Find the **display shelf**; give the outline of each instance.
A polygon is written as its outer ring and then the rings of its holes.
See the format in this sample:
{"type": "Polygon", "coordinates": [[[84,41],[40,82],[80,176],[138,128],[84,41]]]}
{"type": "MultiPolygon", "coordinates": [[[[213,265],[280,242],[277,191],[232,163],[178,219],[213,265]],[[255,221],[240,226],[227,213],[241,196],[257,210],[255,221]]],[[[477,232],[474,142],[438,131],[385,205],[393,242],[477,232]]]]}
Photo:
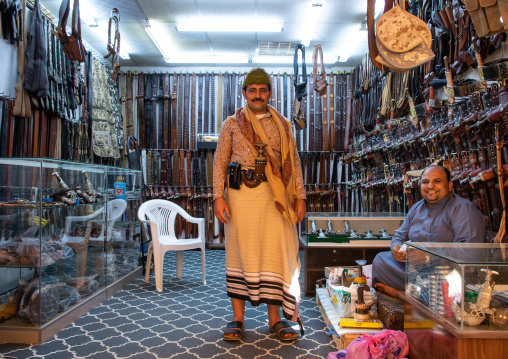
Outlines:
{"type": "Polygon", "coordinates": [[[75,319],[112,295],[117,289],[140,274],[139,259],[141,240],[139,223],[136,219],[141,196],[141,171],[41,158],[20,159],[0,158],[0,306],[12,306],[16,314],[0,325],[0,342],[37,344],[55,334],[55,329],[70,324],[69,318],[75,319]],[[31,201],[29,206],[23,205],[23,201],[31,201]]]}

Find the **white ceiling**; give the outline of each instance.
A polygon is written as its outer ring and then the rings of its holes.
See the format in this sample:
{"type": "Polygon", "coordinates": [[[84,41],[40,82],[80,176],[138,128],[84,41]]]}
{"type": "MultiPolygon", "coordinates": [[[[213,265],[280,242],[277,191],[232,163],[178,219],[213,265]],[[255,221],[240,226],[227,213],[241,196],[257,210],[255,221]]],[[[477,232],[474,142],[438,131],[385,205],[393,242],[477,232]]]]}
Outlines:
{"type": "MultiPolygon", "coordinates": [[[[116,7],[120,13],[121,50],[131,55],[129,60],[120,59],[120,65],[130,67],[161,67],[182,66],[186,63],[168,64],[143,28],[147,19],[153,22],[161,22],[163,30],[159,31],[161,37],[169,42],[172,50],[168,57],[193,58],[200,55],[233,56],[238,55],[253,59],[256,55],[256,48],[266,42],[277,42],[291,43],[293,47],[302,40],[305,29],[306,17],[316,0],[80,0],[80,7],[82,18],[86,16],[94,18],[99,26],[94,28],[87,26],[82,20],[82,38],[103,55],[107,55],[108,22],[112,9],[116,7]],[[271,32],[178,32],[175,27],[176,22],[186,20],[196,20],[231,21],[240,19],[242,21],[256,21],[256,17],[260,19],[275,19],[283,22],[283,31],[275,33],[271,32]]],[[[367,0],[320,0],[322,7],[320,18],[311,37],[311,42],[306,52],[307,64],[311,62],[313,45],[318,43],[322,45],[324,56],[337,59],[341,56],[350,56],[346,62],[336,62],[335,67],[351,68],[357,65],[368,51],[367,32],[359,30],[366,18],[367,0]]],[[[54,15],[58,14],[61,0],[40,0],[41,4],[54,15]]],[[[284,44],[281,55],[293,54],[293,50],[287,51],[288,45],[284,44]]],[[[384,5],[384,1],[377,0],[380,6],[384,5]]],[[[262,66],[271,66],[268,62],[262,66]]]]}

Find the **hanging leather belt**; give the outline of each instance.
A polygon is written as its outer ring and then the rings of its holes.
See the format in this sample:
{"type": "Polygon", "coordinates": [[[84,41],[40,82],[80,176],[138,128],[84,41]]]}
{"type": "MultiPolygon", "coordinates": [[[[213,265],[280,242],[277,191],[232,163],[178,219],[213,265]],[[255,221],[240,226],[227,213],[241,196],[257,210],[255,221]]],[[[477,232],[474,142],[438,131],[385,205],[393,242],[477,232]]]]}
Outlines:
{"type": "MultiPolygon", "coordinates": [[[[295,89],[293,85],[293,75],[289,75],[290,81],[289,81],[291,85],[290,88],[290,114],[289,112],[287,119],[288,117],[292,122],[296,115],[295,112],[295,89]]],[[[303,131],[294,131],[296,132],[296,136],[295,136],[297,151],[301,151],[302,150],[301,141],[301,132],[303,131]]],[[[285,82],[285,88],[287,85],[287,80],[286,76],[284,80],[285,82]]],[[[285,104],[287,104],[286,94],[285,96],[285,104]]]]}
{"type": "Polygon", "coordinates": [[[158,77],[158,86],[157,99],[158,114],[157,118],[158,124],[158,133],[157,148],[161,149],[165,148],[165,132],[166,122],[164,118],[164,98],[165,92],[164,85],[165,87],[164,79],[164,75],[160,74],[158,77]]]}
{"type": "Polygon", "coordinates": [[[7,133],[6,156],[9,157],[13,157],[14,137],[14,117],[13,113],[14,101],[10,100],[8,102],[7,123],[7,133]]]}
{"type": "Polygon", "coordinates": [[[348,151],[350,136],[351,125],[352,117],[351,119],[352,109],[353,94],[352,83],[352,74],[349,74],[347,78],[347,93],[346,114],[345,123],[344,144],[343,151],[346,152],[348,151]]]}
{"type": "Polygon", "coordinates": [[[173,162],[172,167],[173,171],[172,172],[172,185],[175,186],[179,186],[180,184],[180,158],[178,154],[178,150],[173,150],[172,153],[173,162]]]}
{"type": "MultiPolygon", "coordinates": [[[[47,131],[48,129],[48,119],[46,114],[42,111],[41,110],[40,115],[41,131],[40,144],[40,148],[39,153],[40,157],[48,157],[47,147],[48,135],[47,131]]],[[[9,156],[9,154],[6,155],[9,156]]]]}
{"type": "Polygon", "coordinates": [[[163,115],[162,119],[163,125],[163,133],[164,131],[163,139],[164,149],[169,149],[170,143],[170,131],[169,108],[169,101],[171,97],[170,94],[170,76],[168,72],[164,76],[164,83],[163,106],[163,115]]]}
{"type": "Polygon", "coordinates": [[[161,183],[160,178],[160,153],[158,150],[154,150],[152,156],[152,170],[153,172],[152,176],[153,180],[153,184],[158,187],[159,187],[161,183]]]}
{"type": "Polygon", "coordinates": [[[140,73],[138,76],[138,88],[137,105],[138,117],[139,139],[139,147],[142,149],[147,147],[146,137],[145,132],[146,127],[145,120],[145,111],[144,100],[145,96],[144,91],[145,83],[144,74],[140,73]]]}
{"type": "Polygon", "coordinates": [[[31,156],[32,152],[32,126],[30,126],[33,121],[33,112],[32,110],[31,118],[26,117],[24,120],[24,140],[23,153],[22,157],[27,157],[31,156]]]}
{"type": "Polygon", "coordinates": [[[190,187],[193,185],[192,182],[192,169],[191,165],[192,161],[192,152],[190,151],[186,151],[185,156],[186,156],[187,170],[187,186],[190,187]]]}
{"type": "Polygon", "coordinates": [[[40,128],[40,112],[38,109],[34,109],[33,118],[34,118],[33,131],[33,146],[32,157],[38,157],[39,153],[39,148],[40,128]]]}
{"type": "Polygon", "coordinates": [[[227,118],[228,114],[228,110],[230,101],[230,85],[229,76],[227,72],[226,72],[223,77],[224,96],[221,114],[218,119],[218,131],[216,132],[220,132],[220,129],[222,125],[222,120],[227,118]]]}
{"type": "Polygon", "coordinates": [[[207,179],[207,172],[206,168],[207,162],[207,154],[206,156],[207,151],[206,150],[202,150],[200,153],[200,175],[202,179],[201,180],[202,185],[206,186],[208,184],[207,179]]]}
{"type": "Polygon", "coordinates": [[[161,153],[160,180],[161,186],[167,186],[168,184],[168,163],[167,165],[168,160],[168,156],[169,152],[164,150],[161,153]]]}
{"type": "Polygon", "coordinates": [[[326,178],[326,161],[325,154],[326,153],[322,152],[320,154],[320,163],[319,180],[319,184],[329,183],[328,182],[326,178]]]}
{"type": "MultiPolygon", "coordinates": [[[[308,148],[307,136],[307,132],[308,134],[310,130],[309,127],[311,126],[307,126],[305,130],[304,130],[302,134],[303,140],[303,145],[302,149],[303,151],[307,151],[309,147],[308,148]]],[[[307,109],[307,96],[306,96],[304,97],[303,97],[301,102],[301,106],[304,110],[305,113],[307,109]]],[[[307,81],[307,85],[308,87],[307,92],[310,93],[310,83],[311,82],[307,81]]],[[[293,95],[292,99],[292,103],[294,103],[295,98],[293,95]]],[[[294,90],[294,86],[290,86],[293,87],[294,90]]]]}
{"type": "MultiPolygon", "coordinates": [[[[191,118],[190,139],[191,143],[190,144],[190,149],[195,150],[196,148],[196,136],[197,138],[196,129],[196,94],[196,74],[194,73],[192,74],[191,89],[191,118]]],[[[190,166],[190,162],[188,165],[190,166]]]]}
{"type": "Polygon", "coordinates": [[[328,114],[329,122],[329,133],[330,139],[329,148],[326,150],[333,151],[335,148],[335,134],[336,136],[335,129],[336,107],[335,90],[335,84],[338,78],[332,72],[329,77],[330,84],[329,85],[330,98],[329,101],[329,116],[328,114]]]}
{"type": "MultiPolygon", "coordinates": [[[[321,150],[326,151],[330,150],[329,149],[329,129],[330,115],[330,111],[328,111],[329,103],[329,99],[327,94],[325,94],[322,98],[323,109],[322,120],[322,141],[323,145],[321,149],[321,150]]],[[[330,86],[327,86],[327,93],[332,85],[330,83],[330,86]]]]}
{"type": "Polygon", "coordinates": [[[223,118],[225,119],[231,114],[235,113],[235,107],[236,99],[235,95],[236,89],[236,84],[238,81],[238,75],[231,75],[230,77],[228,89],[229,97],[229,104],[227,110],[226,116],[223,118]]]}
{"type": "MultiPolygon", "coordinates": [[[[123,125],[123,131],[125,135],[127,133],[126,108],[126,97],[125,78],[125,74],[120,72],[118,80],[120,83],[120,99],[122,111],[123,125]]],[[[124,142],[124,154],[127,154],[127,147],[124,142]]],[[[127,137],[124,138],[127,139],[127,137]]]]}
{"type": "Polygon", "coordinates": [[[210,90],[210,75],[207,73],[205,76],[205,107],[203,123],[203,131],[204,135],[209,133],[209,126],[210,116],[209,112],[210,98],[211,95],[210,90]]]}
{"type": "Polygon", "coordinates": [[[277,91],[275,80],[274,82],[274,77],[273,73],[269,75],[272,86],[272,94],[270,100],[270,105],[274,107],[276,107],[276,89],[277,91]]]}
{"type": "Polygon", "coordinates": [[[190,75],[187,73],[185,76],[184,101],[183,99],[183,115],[184,113],[182,127],[183,134],[183,138],[182,149],[189,149],[189,116],[190,84],[190,75]]]}
{"type": "MultiPolygon", "coordinates": [[[[242,75],[238,75],[237,90],[237,104],[236,108],[238,108],[242,107],[242,96],[243,98],[242,91],[242,75]]],[[[235,109],[233,109],[232,113],[230,114],[235,113],[235,109]]]]}
{"type": "MultiPolygon", "coordinates": [[[[288,106],[287,102],[288,100],[287,81],[287,74],[286,71],[283,75],[283,102],[284,100],[283,109],[283,113],[286,118],[291,118],[290,114],[288,112],[288,106]]],[[[294,90],[294,86],[290,86],[293,88],[294,90]]],[[[289,82],[292,84],[292,81],[289,82]]]]}
{"type": "Polygon", "coordinates": [[[155,124],[156,118],[153,117],[152,107],[156,107],[156,105],[152,100],[152,93],[153,89],[152,84],[152,78],[153,78],[151,74],[145,74],[145,126],[146,144],[147,148],[157,148],[156,143],[153,143],[154,132],[156,132],[155,124]]]}
{"type": "MultiPolygon", "coordinates": [[[[218,87],[217,91],[218,95],[217,114],[217,133],[219,128],[220,129],[221,118],[223,109],[222,108],[222,100],[223,86],[222,81],[223,83],[223,75],[220,73],[218,76],[218,87]]],[[[215,126],[212,126],[214,130],[214,134],[215,132],[215,126]]]]}
{"type": "Polygon", "coordinates": [[[158,144],[158,134],[162,135],[162,131],[158,131],[158,109],[159,103],[158,105],[159,91],[159,75],[153,73],[152,78],[152,91],[150,101],[151,101],[152,119],[150,137],[151,148],[162,148],[162,143],[158,144]]]}
{"type": "Polygon", "coordinates": [[[213,153],[210,149],[208,152],[207,150],[207,163],[206,168],[207,178],[207,182],[206,182],[208,186],[213,186],[213,153]]]}
{"type": "Polygon", "coordinates": [[[203,134],[203,97],[204,75],[198,75],[198,108],[197,129],[197,133],[199,134],[203,134]]]}
{"type": "Polygon", "coordinates": [[[126,135],[124,136],[127,140],[129,136],[135,136],[134,126],[133,119],[133,93],[132,74],[129,70],[126,77],[126,87],[127,85],[126,94],[126,115],[125,119],[126,125],[126,135]]]}
{"type": "Polygon", "coordinates": [[[322,104],[322,100],[321,96],[316,96],[315,103],[316,103],[315,116],[314,146],[314,150],[317,151],[322,151],[323,149],[323,121],[322,104]]]}
{"type": "Polygon", "coordinates": [[[179,185],[183,187],[187,186],[186,185],[186,181],[185,162],[185,152],[182,150],[180,150],[179,155],[180,160],[179,167],[180,165],[179,172],[179,185]]]}
{"type": "Polygon", "coordinates": [[[215,86],[215,76],[212,72],[211,79],[211,109],[210,113],[211,117],[210,122],[210,133],[216,133],[215,122],[216,111],[215,110],[215,93],[216,95],[215,86]]]}
{"type": "Polygon", "coordinates": [[[177,148],[177,77],[176,73],[174,74],[173,75],[173,92],[171,98],[171,143],[170,148],[175,149],[177,148]]]}
{"type": "Polygon", "coordinates": [[[313,80],[312,76],[309,75],[308,81],[309,85],[309,141],[309,151],[314,151],[320,149],[316,147],[315,146],[314,136],[315,126],[315,92],[313,89],[313,80]]]}
{"type": "Polygon", "coordinates": [[[183,125],[184,127],[183,118],[183,112],[184,114],[183,107],[184,90],[183,85],[183,74],[179,74],[178,88],[179,86],[178,93],[178,127],[177,144],[177,148],[182,150],[183,146],[183,125]]]}
{"type": "Polygon", "coordinates": [[[280,113],[282,113],[282,93],[280,84],[281,80],[281,76],[279,73],[276,77],[277,89],[277,111],[280,113]]]}

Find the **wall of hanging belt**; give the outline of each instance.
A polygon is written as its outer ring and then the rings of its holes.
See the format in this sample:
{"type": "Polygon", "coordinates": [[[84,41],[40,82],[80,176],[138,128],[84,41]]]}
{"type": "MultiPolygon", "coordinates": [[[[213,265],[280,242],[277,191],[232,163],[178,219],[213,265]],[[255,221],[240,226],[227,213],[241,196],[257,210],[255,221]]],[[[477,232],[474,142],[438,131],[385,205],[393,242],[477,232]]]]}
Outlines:
{"type": "Polygon", "coordinates": [[[508,127],[508,90],[506,85],[508,64],[505,59],[483,64],[482,59],[499,58],[498,54],[503,52],[502,43],[506,41],[506,33],[500,32],[479,39],[473,22],[465,9],[453,9],[437,1],[428,1],[425,9],[410,9],[429,25],[433,33],[433,52],[437,55],[432,61],[407,72],[382,71],[373,66],[368,55],[352,73],[350,138],[346,137],[348,152],[339,159],[338,194],[345,193],[339,200],[340,208],[350,212],[405,212],[420,198],[419,178],[410,176],[412,170],[417,170],[438,162],[450,170],[455,193],[473,202],[487,218],[489,231],[498,231],[504,212],[504,196],[508,181],[503,185],[502,175],[508,174],[508,156],[506,148],[506,134],[508,127]],[[446,14],[446,25],[440,22],[446,14]]]}

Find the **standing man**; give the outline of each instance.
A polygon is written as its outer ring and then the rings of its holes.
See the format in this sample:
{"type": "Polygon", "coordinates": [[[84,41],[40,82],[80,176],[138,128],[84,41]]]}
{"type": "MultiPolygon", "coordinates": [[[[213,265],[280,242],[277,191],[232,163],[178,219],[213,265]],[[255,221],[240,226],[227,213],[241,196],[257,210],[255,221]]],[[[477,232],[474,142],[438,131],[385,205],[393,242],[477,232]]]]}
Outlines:
{"type": "Polygon", "coordinates": [[[254,68],[246,76],[242,87],[246,105],[224,121],[219,137],[214,164],[213,183],[214,209],[216,217],[225,224],[226,250],[226,271],[227,293],[232,302],[233,318],[224,331],[224,339],[230,341],[240,341],[245,327],[244,313],[246,300],[256,307],[263,302],[267,304],[270,330],[282,341],[296,340],[299,336],[286,321],[281,320],[280,307],[286,319],[299,323],[302,336],[303,326],[299,311],[300,292],[299,281],[299,247],[296,224],[302,221],[306,214],[306,199],[299,156],[289,121],[268,104],[272,91],[270,77],[262,68],[254,68]],[[229,163],[240,163],[243,186],[238,189],[231,188],[226,179],[229,163]],[[262,175],[254,171],[258,149],[255,144],[267,144],[262,151],[267,161],[262,175]]]}
{"type": "MultiPolygon", "coordinates": [[[[373,260],[373,286],[378,290],[386,293],[394,297],[399,297],[405,286],[406,251],[399,251],[403,243],[409,240],[413,242],[442,242],[465,243],[484,243],[486,227],[486,220],[482,213],[469,201],[458,196],[451,192],[454,183],[450,181],[450,172],[445,167],[433,165],[422,171],[420,182],[420,189],[423,199],[415,204],[409,211],[405,220],[392,238],[391,247],[391,252],[381,252],[373,260]]],[[[419,260],[423,264],[428,264],[430,259],[428,256],[419,260]]]]}

